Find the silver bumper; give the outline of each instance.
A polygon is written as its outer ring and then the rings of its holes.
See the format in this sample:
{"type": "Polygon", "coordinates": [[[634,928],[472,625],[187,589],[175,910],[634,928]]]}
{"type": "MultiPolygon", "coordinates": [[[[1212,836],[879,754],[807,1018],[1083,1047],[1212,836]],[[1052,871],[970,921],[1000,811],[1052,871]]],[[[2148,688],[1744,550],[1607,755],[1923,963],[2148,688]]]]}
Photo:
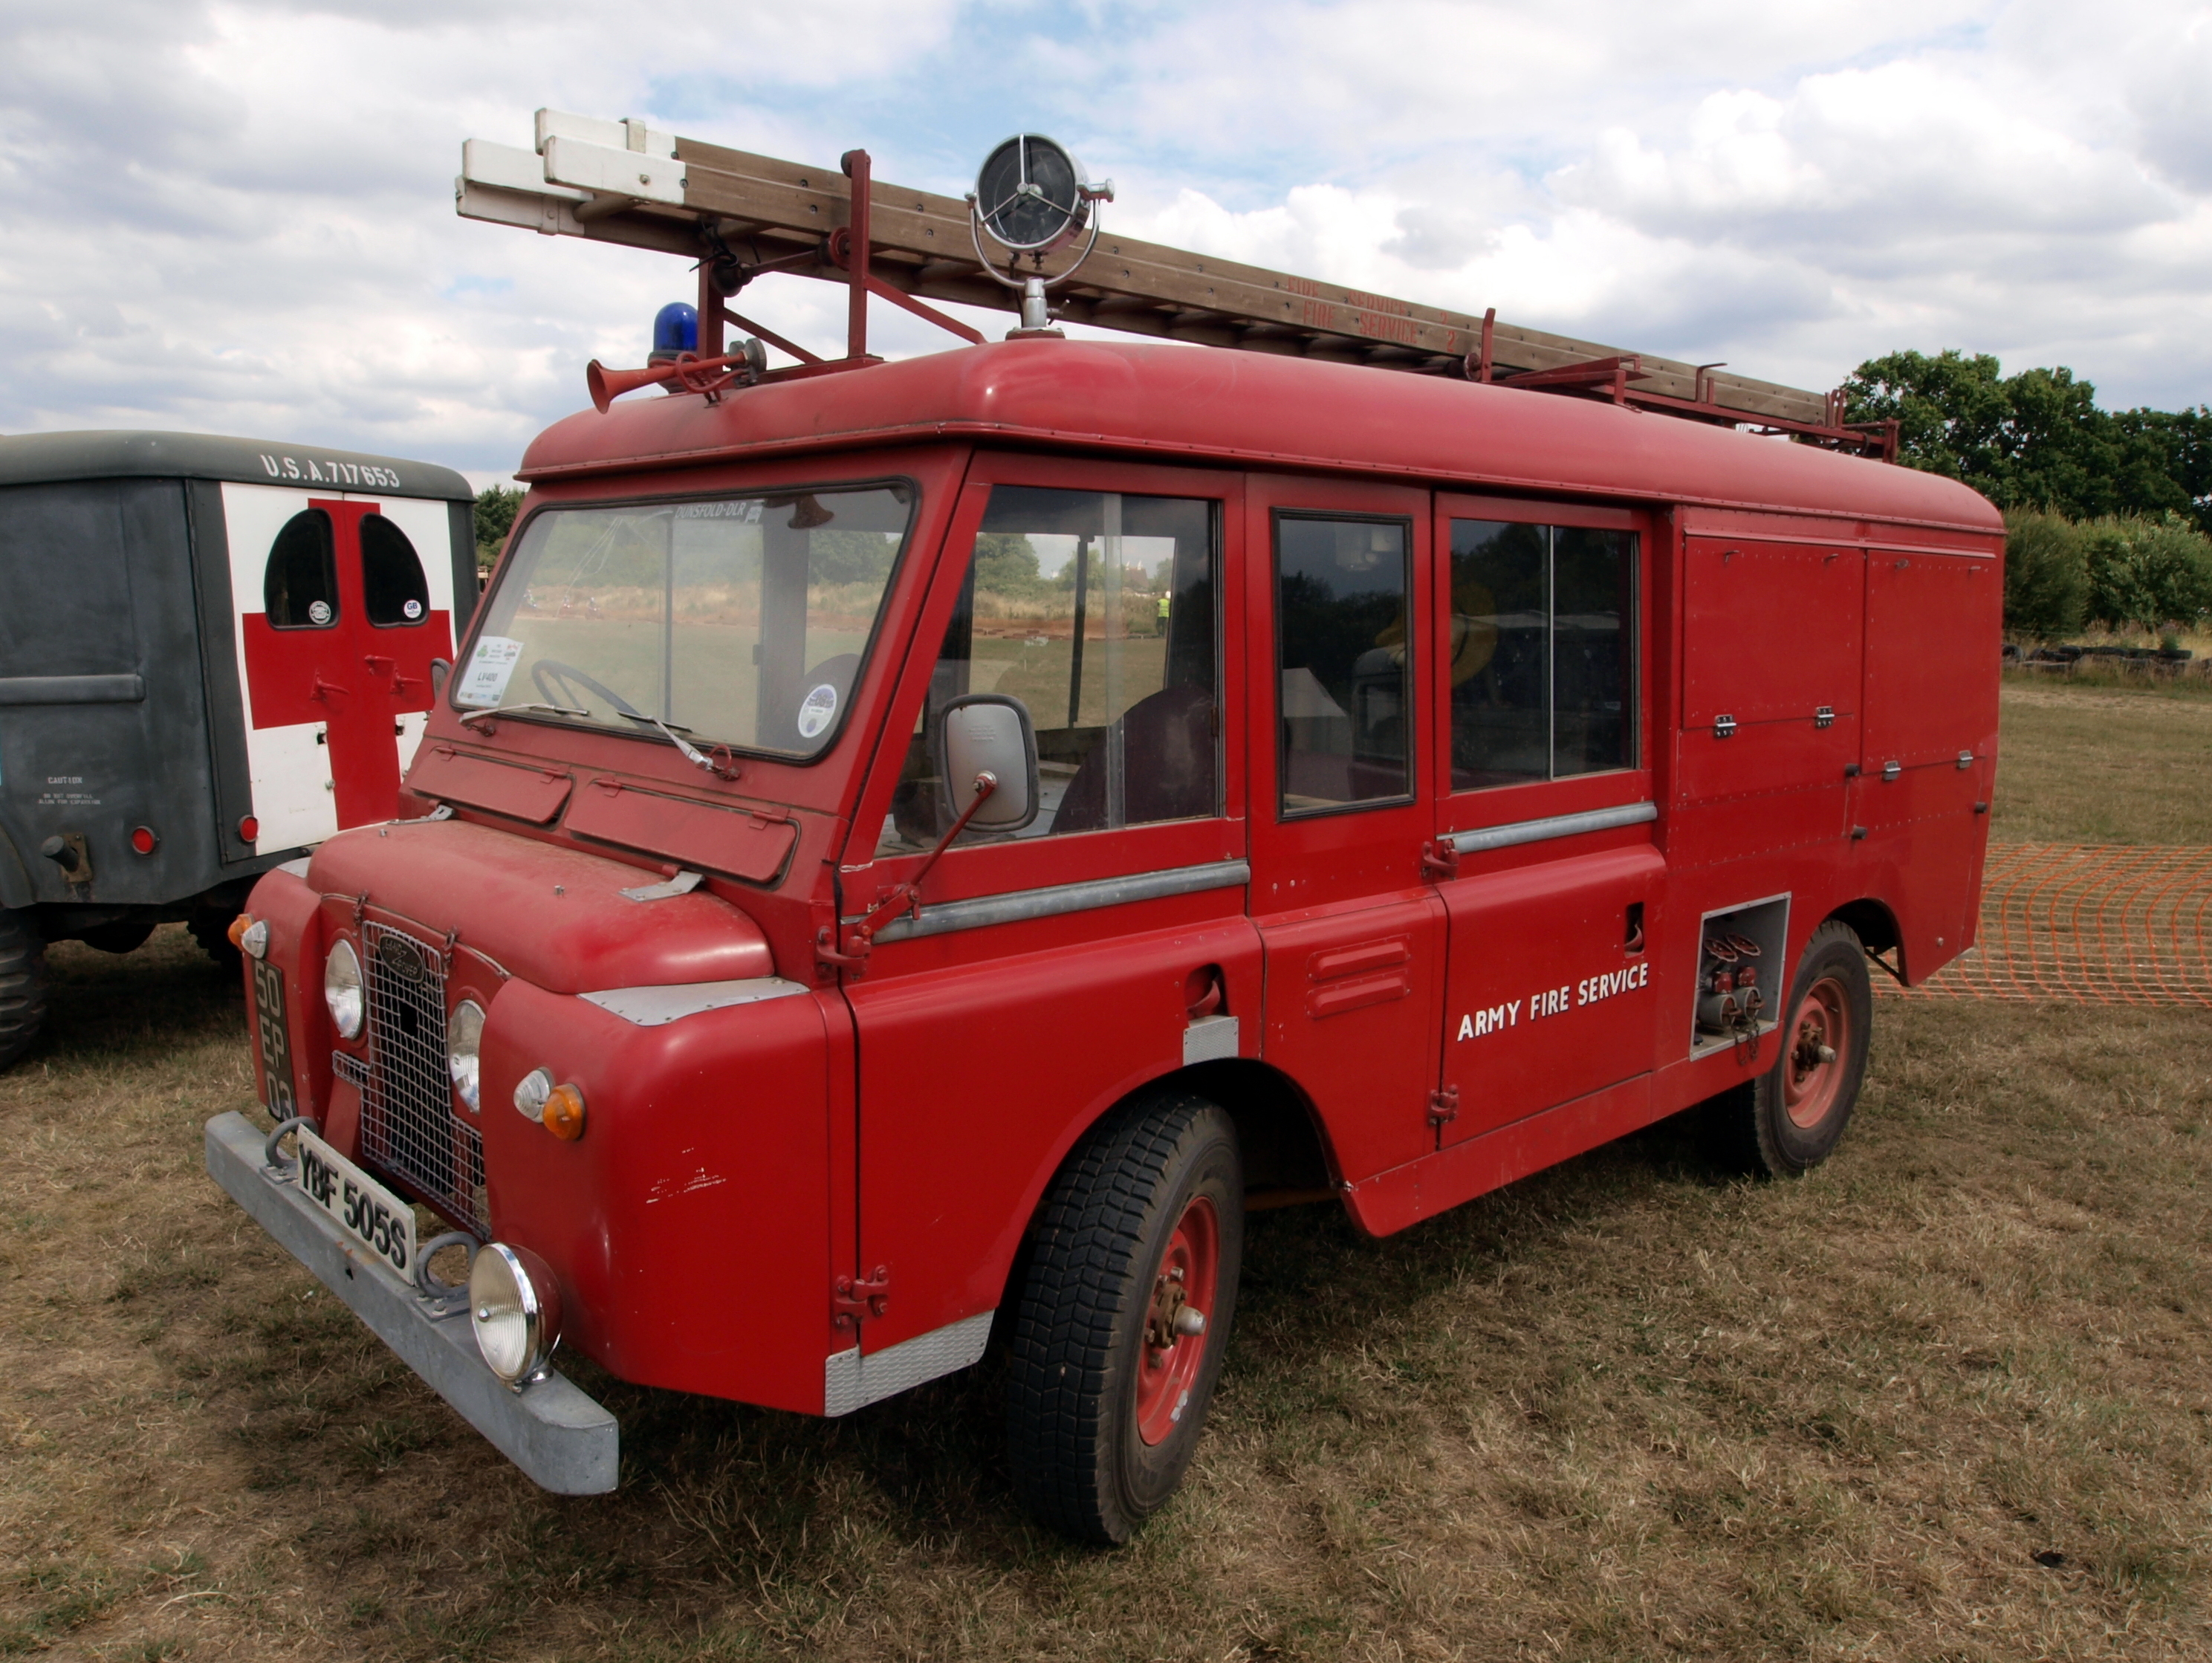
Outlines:
{"type": "Polygon", "coordinates": [[[517,1393],[490,1371],[478,1352],[465,1313],[441,1320],[431,1315],[419,1294],[345,1241],[328,1217],[299,1193],[295,1180],[264,1164],[264,1134],[236,1113],[225,1113],[205,1125],[205,1161],[211,1176],[285,1248],[307,1266],[452,1406],[540,1487],[559,1494],[594,1494],[612,1491],[617,1485],[619,1428],[608,1411],[566,1378],[553,1372],[517,1393]]]}

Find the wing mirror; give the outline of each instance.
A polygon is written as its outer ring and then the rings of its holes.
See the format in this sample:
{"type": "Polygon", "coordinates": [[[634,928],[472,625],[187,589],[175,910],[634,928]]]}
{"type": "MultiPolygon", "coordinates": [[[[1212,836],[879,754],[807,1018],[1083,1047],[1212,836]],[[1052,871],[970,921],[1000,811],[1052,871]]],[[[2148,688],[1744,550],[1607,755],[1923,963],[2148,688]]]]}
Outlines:
{"type": "Polygon", "coordinates": [[[939,733],[939,763],[955,816],[971,828],[1006,832],[1024,828],[1035,820],[1039,809],[1038,753],[1033,725],[1025,706],[1018,700],[1002,695],[976,694],[954,700],[943,711],[939,733]],[[978,778],[988,774],[996,784],[979,801],[978,778]]]}

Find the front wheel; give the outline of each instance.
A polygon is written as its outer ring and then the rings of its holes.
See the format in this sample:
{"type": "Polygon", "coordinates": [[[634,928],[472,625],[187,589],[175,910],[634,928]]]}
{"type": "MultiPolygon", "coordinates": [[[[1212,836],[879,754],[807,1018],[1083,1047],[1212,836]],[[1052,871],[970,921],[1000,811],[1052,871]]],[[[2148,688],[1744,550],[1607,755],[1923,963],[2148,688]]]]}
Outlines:
{"type": "Polygon", "coordinates": [[[1080,1144],[1055,1180],[1036,1233],[1028,1272],[1018,1298],[1009,1381],[1009,1450],[1017,1493],[1038,1521],[1077,1539],[1121,1544],[1172,1495],[1190,1460],[1220,1368],[1231,1325],[1243,1244],[1243,1173],[1233,1123],[1220,1108],[1195,1096],[1178,1096],[1133,1105],[1110,1116],[1080,1144]]]}

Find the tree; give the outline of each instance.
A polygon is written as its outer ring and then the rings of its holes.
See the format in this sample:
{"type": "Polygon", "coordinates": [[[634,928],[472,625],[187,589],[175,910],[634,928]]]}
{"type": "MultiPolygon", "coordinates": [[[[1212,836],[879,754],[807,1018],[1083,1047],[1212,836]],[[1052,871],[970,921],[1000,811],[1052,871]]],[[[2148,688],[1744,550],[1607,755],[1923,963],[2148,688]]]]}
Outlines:
{"type": "Polygon", "coordinates": [[[2135,625],[2155,634],[2177,626],[2193,628],[2212,612],[2212,543],[2176,516],[2170,519],[2110,519],[2083,528],[2090,616],[2115,628],[2135,625]]]}
{"type": "Polygon", "coordinates": [[[980,533],[975,540],[974,562],[975,589],[1009,598],[1030,598],[1044,592],[1038,558],[1028,537],[1019,533],[980,533]]]}
{"type": "Polygon", "coordinates": [[[2008,633],[2040,640],[2057,640],[2078,633],[2084,623],[2088,592],[2087,556],[2081,528],[2057,515],[2014,510],[2007,513],[2007,548],[2004,576],[2003,623],[2008,633]]]}
{"type": "Polygon", "coordinates": [[[519,488],[494,485],[479,493],[474,501],[474,531],[479,568],[488,568],[495,563],[516,519],[526,494],[519,488]]]}
{"type": "Polygon", "coordinates": [[[2212,533],[2212,409],[2166,412],[2141,408],[2115,414],[2097,408],[2094,384],[2076,379],[2069,368],[2031,368],[2006,378],[1996,356],[1948,350],[1932,355],[1907,350],[1867,361],[1846,380],[1848,420],[1899,420],[1901,461],[1967,483],[2004,508],[2055,513],[2076,521],[2110,516],[2184,514],[2212,533]]]}

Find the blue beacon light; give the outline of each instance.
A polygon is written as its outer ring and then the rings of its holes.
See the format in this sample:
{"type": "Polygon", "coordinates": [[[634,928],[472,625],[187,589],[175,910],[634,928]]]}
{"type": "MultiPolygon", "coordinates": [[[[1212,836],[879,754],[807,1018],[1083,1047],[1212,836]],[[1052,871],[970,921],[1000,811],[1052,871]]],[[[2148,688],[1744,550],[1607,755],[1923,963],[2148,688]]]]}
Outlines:
{"type": "Polygon", "coordinates": [[[696,353],[697,349],[697,317],[695,307],[678,300],[663,306],[654,316],[653,349],[647,361],[653,364],[667,361],[682,353],[696,353]]]}

